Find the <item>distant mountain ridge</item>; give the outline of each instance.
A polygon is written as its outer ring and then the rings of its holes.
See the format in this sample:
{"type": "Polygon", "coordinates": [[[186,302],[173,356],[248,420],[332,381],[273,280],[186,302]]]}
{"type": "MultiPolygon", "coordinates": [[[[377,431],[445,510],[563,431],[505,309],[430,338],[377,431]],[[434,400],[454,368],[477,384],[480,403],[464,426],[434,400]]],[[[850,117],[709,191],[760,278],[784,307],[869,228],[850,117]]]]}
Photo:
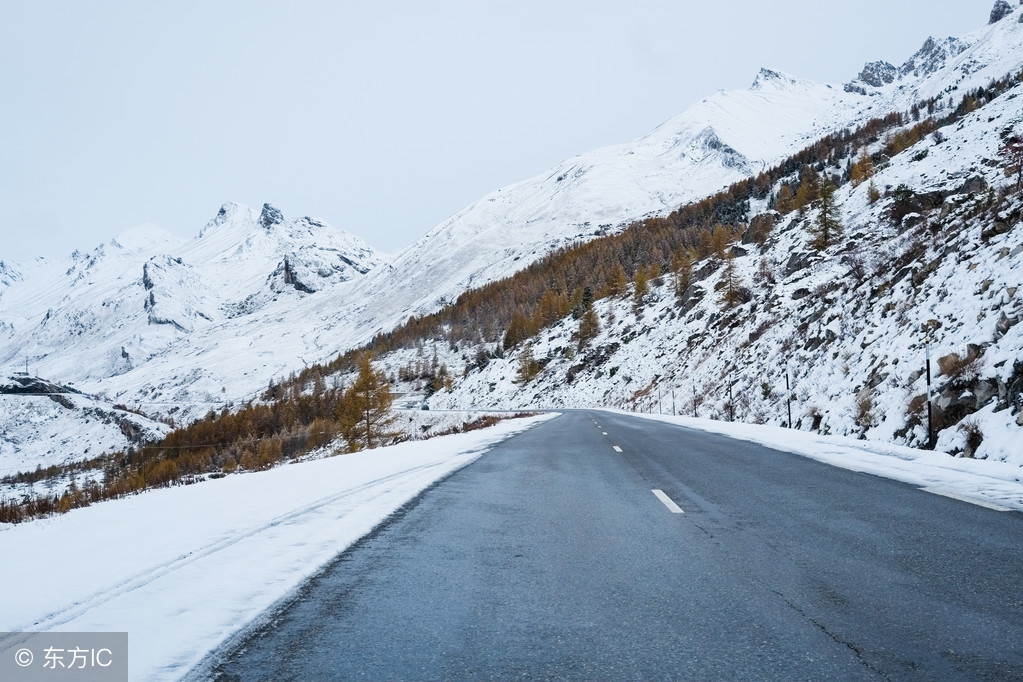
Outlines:
{"type": "Polygon", "coordinates": [[[0,351],[0,362],[7,365],[14,358],[28,356],[46,372],[77,380],[100,380],[119,374],[173,346],[179,337],[264,308],[276,297],[295,291],[308,293],[359,277],[380,263],[381,259],[363,240],[307,217],[287,221],[279,211],[267,203],[260,214],[235,204],[225,204],[194,240],[181,240],[151,225],[130,230],[88,253],[75,252],[66,264],[37,261],[17,281],[11,283],[0,302],[9,340],[0,351]],[[108,356],[108,362],[96,362],[96,355],[108,356]]]}

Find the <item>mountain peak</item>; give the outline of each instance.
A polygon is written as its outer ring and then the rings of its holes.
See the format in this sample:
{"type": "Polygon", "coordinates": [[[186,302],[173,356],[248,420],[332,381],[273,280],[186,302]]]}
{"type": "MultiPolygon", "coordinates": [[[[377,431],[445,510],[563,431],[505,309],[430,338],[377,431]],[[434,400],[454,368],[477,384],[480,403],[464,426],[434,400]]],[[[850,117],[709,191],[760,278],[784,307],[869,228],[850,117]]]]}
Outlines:
{"type": "Polygon", "coordinates": [[[268,203],[264,203],[259,219],[259,224],[267,230],[272,226],[278,224],[282,224],[286,221],[283,212],[275,207],[268,203]]]}
{"type": "Polygon", "coordinates": [[[921,48],[899,68],[899,78],[907,77],[911,75],[917,77],[927,76],[937,71],[945,66],[947,60],[957,56],[968,48],[969,44],[957,38],[949,37],[939,43],[929,36],[921,48]]]}
{"type": "Polygon", "coordinates": [[[793,85],[799,82],[797,78],[789,74],[779,71],[765,68],[761,68],[750,89],[757,90],[762,89],[768,86],[773,86],[775,87],[787,85],[793,85]]]}
{"type": "Polygon", "coordinates": [[[200,237],[211,229],[225,224],[231,220],[243,207],[233,202],[225,202],[220,208],[217,213],[204,227],[200,232],[200,237]]]}
{"type": "Polygon", "coordinates": [[[0,285],[10,285],[14,282],[22,280],[21,274],[15,269],[13,265],[5,263],[4,261],[0,260],[0,285]]]}

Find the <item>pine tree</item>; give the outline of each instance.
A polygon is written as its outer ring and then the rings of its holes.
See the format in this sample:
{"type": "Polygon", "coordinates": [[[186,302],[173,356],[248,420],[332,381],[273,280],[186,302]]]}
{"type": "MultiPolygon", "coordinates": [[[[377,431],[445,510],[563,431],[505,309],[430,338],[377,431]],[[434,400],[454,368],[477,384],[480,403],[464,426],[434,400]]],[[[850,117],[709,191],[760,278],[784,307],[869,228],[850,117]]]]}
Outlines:
{"type": "Polygon", "coordinates": [[[710,247],[713,254],[718,261],[722,262],[727,258],[728,254],[729,248],[734,240],[734,236],[731,230],[722,224],[717,224],[712,230],[710,236],[710,247]]]}
{"type": "Polygon", "coordinates": [[[864,148],[860,155],[850,169],[849,178],[854,187],[858,186],[863,182],[871,178],[874,173],[874,167],[872,159],[866,148],[864,148]]]}
{"type": "Polygon", "coordinates": [[[445,365],[441,365],[438,374],[438,379],[440,384],[440,388],[446,390],[451,391],[454,385],[453,378],[445,365]]]}
{"type": "Polygon", "coordinates": [[[561,318],[568,310],[568,300],[562,295],[560,295],[551,289],[546,289],[534,314],[533,324],[533,328],[539,330],[552,324],[561,318]]]}
{"type": "Polygon", "coordinates": [[[730,309],[735,307],[748,300],[749,294],[748,290],[743,287],[741,279],[736,271],[733,254],[729,253],[725,259],[721,279],[721,291],[719,302],[724,309],[730,309]]]}
{"type": "Polygon", "coordinates": [[[869,204],[873,204],[877,202],[881,197],[881,193],[877,188],[872,178],[868,187],[867,196],[869,204]]]}
{"type": "Polygon", "coordinates": [[[578,342],[578,346],[580,350],[599,333],[600,326],[599,319],[591,302],[585,309],[580,319],[576,338],[578,342]]]}
{"type": "Polygon", "coordinates": [[[583,288],[581,300],[581,304],[585,308],[583,309],[591,307],[594,300],[594,296],[591,287],[587,285],[583,288]]]}
{"type": "Polygon", "coordinates": [[[676,296],[680,301],[684,298],[692,282],[692,259],[684,252],[678,252],[673,258],[672,267],[675,274],[675,292],[676,296]]]}
{"type": "Polygon", "coordinates": [[[523,384],[527,383],[533,379],[540,370],[540,366],[534,356],[531,342],[527,342],[517,358],[519,363],[517,371],[515,382],[523,384]]]}
{"type": "Polygon", "coordinates": [[[791,189],[787,183],[780,188],[775,204],[775,210],[784,215],[790,213],[793,209],[793,195],[791,189]]]}
{"type": "Polygon", "coordinates": [[[834,197],[835,189],[830,181],[826,181],[821,187],[816,206],[819,210],[818,216],[808,229],[812,237],[810,245],[821,252],[836,243],[842,234],[842,227],[840,217],[840,208],[834,197]]]}
{"type": "Polygon", "coordinates": [[[618,296],[625,292],[627,281],[624,269],[620,264],[616,264],[609,277],[607,284],[608,294],[611,296],[618,296]]]}
{"type": "Polygon", "coordinates": [[[510,323],[503,340],[503,349],[508,350],[530,336],[529,332],[530,322],[526,316],[519,310],[515,310],[512,315],[510,323]]]}
{"type": "Polygon", "coordinates": [[[819,179],[816,172],[804,166],[802,174],[802,180],[792,200],[792,207],[803,215],[805,208],[818,198],[820,189],[819,184],[819,179]]]}
{"type": "Polygon", "coordinates": [[[351,452],[380,446],[387,439],[392,438],[395,434],[387,430],[395,421],[390,409],[393,401],[390,391],[390,386],[383,371],[373,370],[370,353],[363,353],[357,361],[359,374],[345,395],[344,408],[339,418],[342,433],[351,452]]]}
{"type": "Polygon", "coordinates": [[[645,267],[641,265],[637,267],[634,280],[633,308],[636,313],[642,308],[644,298],[649,292],[649,287],[647,273],[645,267]]]}

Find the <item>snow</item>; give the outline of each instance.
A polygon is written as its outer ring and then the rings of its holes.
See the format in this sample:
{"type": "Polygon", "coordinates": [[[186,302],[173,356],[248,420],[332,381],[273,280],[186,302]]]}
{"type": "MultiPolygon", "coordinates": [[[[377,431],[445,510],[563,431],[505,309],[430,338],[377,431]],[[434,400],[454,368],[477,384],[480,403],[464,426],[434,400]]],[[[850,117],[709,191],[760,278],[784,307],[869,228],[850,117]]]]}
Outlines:
{"type": "MultiPolygon", "coordinates": [[[[64,385],[73,384],[90,396],[96,408],[110,414],[113,404],[127,405],[151,415],[172,416],[179,424],[250,398],[266,387],[268,379],[305,364],[303,357],[323,358],[327,343],[315,341],[320,350],[311,352],[304,340],[323,315],[290,323],[301,335],[286,335],[277,328],[285,312],[306,294],[295,289],[300,285],[332,299],[337,286],[374,268],[381,260],[362,240],[310,218],[263,220],[261,213],[235,204],[225,204],[198,236],[190,240],[176,239],[152,224],[128,230],[90,252],[77,252],[65,261],[38,260],[22,268],[5,267],[0,274],[0,362],[13,372],[24,370],[27,357],[30,371],[64,385]]],[[[109,419],[106,428],[88,421],[87,410],[62,411],[37,400],[45,409],[38,416],[60,416],[45,428],[55,433],[40,440],[36,420],[23,409],[29,402],[5,398],[0,408],[0,470],[76,460],[132,445],[109,419]]]]}
{"type": "Polygon", "coordinates": [[[1023,472],[1020,467],[1009,463],[950,458],[943,453],[839,436],[827,436],[771,426],[719,421],[690,417],[637,413],[614,410],[620,413],[719,434],[810,458],[833,466],[904,482],[934,493],[1000,511],[1023,511],[1023,472]]]}
{"type": "Polygon", "coordinates": [[[192,485],[158,490],[81,509],[59,516],[0,528],[0,584],[6,585],[0,631],[128,631],[132,680],[178,680],[208,652],[282,598],[286,597],[323,566],[434,482],[475,460],[491,446],[556,415],[544,415],[505,421],[489,429],[283,466],[259,473],[238,474],[192,485]]]}
{"type": "Polygon", "coordinates": [[[185,240],[170,233],[159,226],[151,223],[125,230],[118,234],[110,243],[113,246],[133,251],[149,252],[156,251],[164,251],[175,248],[183,244],[185,240]]]}
{"type": "MultiPolygon", "coordinates": [[[[0,393],[0,478],[19,472],[33,471],[37,466],[46,467],[125,449],[130,443],[123,430],[131,428],[137,431],[139,439],[158,440],[171,430],[168,426],[122,410],[116,410],[111,406],[82,395],[67,393],[60,396],[61,403],[49,397],[0,393]]],[[[0,496],[7,492],[0,486],[0,496]]]]}
{"type": "MultiPolygon", "coordinates": [[[[353,236],[309,218],[286,219],[270,206],[259,211],[228,202],[193,240],[181,240],[150,224],[128,230],[94,249],[62,259],[0,264],[0,378],[23,369],[27,353],[32,373],[84,391],[65,398],[72,408],[42,396],[0,397],[0,475],[125,448],[124,420],[157,436],[165,426],[112,407],[115,402],[186,421],[258,396],[267,382],[361,344],[413,316],[434,311],[466,290],[513,273],[561,246],[622,230],[635,219],[670,211],[768,167],[824,135],[936,96],[941,110],[990,80],[1023,69],[1023,26],[1014,15],[955,40],[929,42],[898,70],[893,83],[857,93],[764,68],[749,89],[714,94],[634,141],[580,154],[543,173],[485,195],[394,256],[384,257],[353,236]]],[[[568,318],[534,338],[534,354],[550,361],[533,382],[515,385],[515,350],[479,369],[472,366],[476,349],[437,342],[432,350],[455,378],[455,387],[430,397],[431,413],[409,410],[400,416],[409,434],[435,432],[464,421],[460,410],[631,406],[650,411],[677,399],[680,411],[698,390],[700,414],[724,416],[728,382],[735,387],[738,417],[758,424],[640,414],[755,442],[997,509],[1023,510],[1023,443],[1019,416],[990,402],[969,418],[984,438],[973,459],[949,456],[964,450],[965,431],[954,425],[938,433],[936,452],[914,449],[926,435],[907,421],[907,404],[926,391],[922,374],[926,339],[933,359],[980,344],[979,375],[1006,383],[1023,353],[1023,323],[999,331],[1001,321],[1023,318],[1023,222],[985,236],[993,218],[970,212],[982,198],[956,191],[968,178],[981,177],[994,191],[1011,185],[996,157],[1000,131],[1023,127],[1023,89],[1019,86],[944,130],[944,142],[929,137],[877,169],[876,187],[950,192],[947,218],[921,215],[943,229],[928,236],[892,224],[884,215],[889,202],[868,203],[866,185],[837,192],[852,250],[809,257],[807,266],[784,275],[790,255],[809,254],[804,227],[814,214],[781,220],[765,248],[735,259],[736,271],[758,299],[724,314],[713,289],[720,272],[697,284],[707,295],[690,310],[680,311],[668,282],[653,289],[639,316],[628,297],[597,301],[602,329],[587,349],[575,352],[576,322],[568,318]],[[921,256],[908,265],[922,272],[918,288],[887,270],[918,239],[925,239],[921,256]],[[857,417],[857,396],[873,391],[868,423],[857,417]],[[854,283],[845,257],[859,258],[867,276],[854,283]],[[794,429],[783,429],[786,394],[792,397],[794,429]],[[762,264],[778,278],[770,287],[756,279],[762,264]],[[603,354],[566,379],[589,351],[603,354]]],[[[0,530],[0,579],[6,588],[0,630],[128,630],[134,679],[174,679],[434,481],[474,460],[492,444],[547,417],[505,422],[494,428],[155,491],[0,530]]],[[[392,372],[419,356],[411,349],[377,359],[392,372]]],[[[947,378],[935,376],[936,393],[947,378]]]]}

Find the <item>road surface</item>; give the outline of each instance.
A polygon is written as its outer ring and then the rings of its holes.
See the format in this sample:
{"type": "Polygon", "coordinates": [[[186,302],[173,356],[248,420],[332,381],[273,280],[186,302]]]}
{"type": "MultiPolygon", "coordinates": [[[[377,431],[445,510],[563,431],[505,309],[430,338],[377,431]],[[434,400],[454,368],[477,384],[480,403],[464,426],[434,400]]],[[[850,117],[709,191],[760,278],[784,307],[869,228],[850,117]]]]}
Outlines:
{"type": "Polygon", "coordinates": [[[837,468],[754,444],[620,414],[573,411],[502,443],[477,461],[434,486],[371,535],[347,551],[262,624],[207,659],[202,676],[220,680],[617,679],[782,680],[1023,680],[1023,514],[999,512],[927,493],[905,484],[837,468]]]}

